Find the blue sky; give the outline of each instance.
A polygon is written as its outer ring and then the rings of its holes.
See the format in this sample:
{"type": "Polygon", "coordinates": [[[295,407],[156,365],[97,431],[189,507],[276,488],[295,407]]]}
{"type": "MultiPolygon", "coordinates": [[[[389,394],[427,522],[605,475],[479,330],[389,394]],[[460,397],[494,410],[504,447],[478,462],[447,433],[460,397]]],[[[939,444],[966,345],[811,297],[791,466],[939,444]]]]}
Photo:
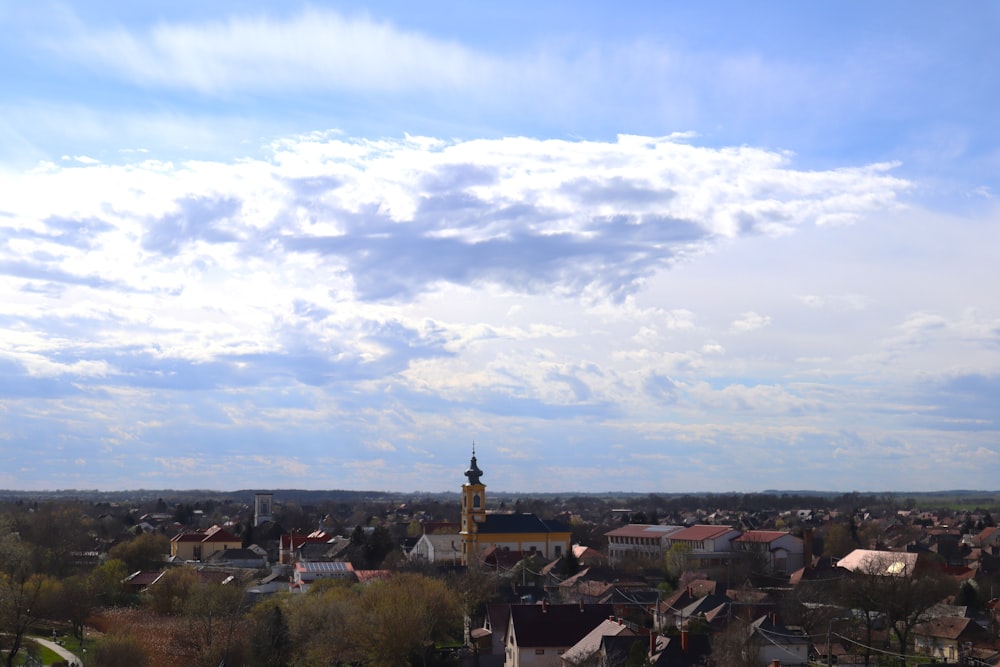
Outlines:
{"type": "Polygon", "coordinates": [[[360,8],[327,3],[17,3],[0,0],[0,275],[0,489],[199,488],[453,490],[461,483],[473,440],[489,487],[511,491],[678,491],[995,489],[1000,460],[1000,279],[998,214],[1000,11],[995,3],[716,3],[709,8],[689,3],[503,3],[375,3],[360,8]]]}

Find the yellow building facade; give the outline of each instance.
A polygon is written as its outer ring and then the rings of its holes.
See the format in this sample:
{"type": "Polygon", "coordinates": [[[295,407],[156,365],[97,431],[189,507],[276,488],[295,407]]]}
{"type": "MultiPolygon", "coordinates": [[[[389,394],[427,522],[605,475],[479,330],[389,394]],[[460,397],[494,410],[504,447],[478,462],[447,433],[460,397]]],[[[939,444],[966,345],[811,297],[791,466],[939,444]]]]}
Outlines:
{"type": "Polygon", "coordinates": [[[483,472],[478,466],[474,448],[470,465],[465,474],[468,481],[461,486],[461,523],[462,563],[466,565],[486,548],[493,547],[505,551],[516,551],[526,553],[536,552],[550,560],[561,557],[569,551],[571,540],[569,528],[557,520],[542,520],[534,514],[522,513],[500,513],[487,511],[486,488],[481,479],[483,472]]]}

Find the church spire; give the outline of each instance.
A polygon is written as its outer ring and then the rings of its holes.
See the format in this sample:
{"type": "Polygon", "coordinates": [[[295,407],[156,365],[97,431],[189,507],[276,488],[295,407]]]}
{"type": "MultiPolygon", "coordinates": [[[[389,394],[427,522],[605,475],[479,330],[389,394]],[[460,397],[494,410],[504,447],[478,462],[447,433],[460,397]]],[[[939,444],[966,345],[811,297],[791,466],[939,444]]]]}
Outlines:
{"type": "Polygon", "coordinates": [[[464,473],[468,479],[470,484],[476,485],[481,484],[480,479],[484,472],[478,468],[475,452],[475,444],[473,440],[470,468],[464,473]]]}

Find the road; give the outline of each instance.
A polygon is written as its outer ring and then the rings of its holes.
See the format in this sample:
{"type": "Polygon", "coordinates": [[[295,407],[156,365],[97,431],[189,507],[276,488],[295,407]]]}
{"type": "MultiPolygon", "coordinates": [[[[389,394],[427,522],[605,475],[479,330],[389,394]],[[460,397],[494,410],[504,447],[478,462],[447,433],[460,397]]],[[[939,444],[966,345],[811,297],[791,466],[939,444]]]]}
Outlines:
{"type": "Polygon", "coordinates": [[[64,660],[68,661],[70,665],[82,665],[82,662],[79,657],[62,646],[52,641],[38,637],[31,637],[31,639],[39,644],[44,646],[57,654],[64,660]]]}

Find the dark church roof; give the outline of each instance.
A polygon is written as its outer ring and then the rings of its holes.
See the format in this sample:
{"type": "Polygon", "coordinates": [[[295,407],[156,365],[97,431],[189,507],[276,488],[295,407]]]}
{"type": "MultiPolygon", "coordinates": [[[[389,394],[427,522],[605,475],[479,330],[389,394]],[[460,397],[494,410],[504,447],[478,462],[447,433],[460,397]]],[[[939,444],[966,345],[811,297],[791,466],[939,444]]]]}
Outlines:
{"type": "Polygon", "coordinates": [[[570,532],[561,522],[554,520],[542,520],[534,514],[522,513],[520,514],[487,514],[484,521],[477,523],[477,532],[481,534],[494,533],[537,533],[570,532]]]}

